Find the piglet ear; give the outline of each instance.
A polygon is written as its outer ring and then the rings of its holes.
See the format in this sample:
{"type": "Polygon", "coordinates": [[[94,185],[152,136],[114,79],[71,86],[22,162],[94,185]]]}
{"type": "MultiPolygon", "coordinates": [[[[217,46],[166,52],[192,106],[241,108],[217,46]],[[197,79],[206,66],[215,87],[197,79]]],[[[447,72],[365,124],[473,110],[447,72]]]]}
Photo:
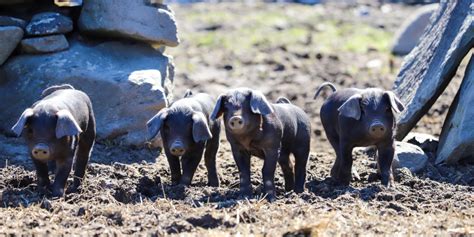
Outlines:
{"type": "Polygon", "coordinates": [[[351,118],[358,120],[360,119],[361,115],[360,101],[362,97],[360,94],[356,94],[352,96],[338,108],[339,114],[339,115],[351,118]]]}
{"type": "Polygon", "coordinates": [[[12,131],[17,137],[21,135],[24,128],[29,117],[30,117],[34,114],[34,110],[30,108],[27,108],[21,115],[17,122],[16,123],[11,129],[12,131]]]}
{"type": "Polygon", "coordinates": [[[203,113],[199,112],[195,112],[192,117],[193,122],[193,126],[192,130],[193,140],[196,142],[205,141],[212,138],[212,135],[209,128],[208,123],[207,125],[207,120],[203,113]]]}
{"type": "Polygon", "coordinates": [[[156,137],[161,129],[162,125],[168,114],[168,109],[166,108],[164,108],[161,110],[153,117],[147,122],[148,135],[148,140],[151,140],[156,137]]]}
{"type": "Polygon", "coordinates": [[[223,112],[223,106],[226,99],[226,96],[224,95],[220,95],[217,100],[216,104],[210,117],[211,120],[215,120],[222,116],[223,112]]]}
{"type": "Polygon", "coordinates": [[[385,90],[384,95],[388,97],[390,102],[391,106],[396,113],[399,113],[405,110],[405,106],[403,104],[395,94],[391,91],[386,91],[385,90]]]}
{"type": "Polygon", "coordinates": [[[56,113],[57,118],[56,129],[56,137],[57,139],[61,138],[65,136],[75,136],[81,133],[83,131],[82,130],[73,116],[68,110],[61,110],[56,113]]]}
{"type": "Polygon", "coordinates": [[[260,91],[255,91],[255,90],[251,92],[250,104],[252,112],[257,114],[266,115],[273,113],[274,111],[271,105],[260,91]]]}

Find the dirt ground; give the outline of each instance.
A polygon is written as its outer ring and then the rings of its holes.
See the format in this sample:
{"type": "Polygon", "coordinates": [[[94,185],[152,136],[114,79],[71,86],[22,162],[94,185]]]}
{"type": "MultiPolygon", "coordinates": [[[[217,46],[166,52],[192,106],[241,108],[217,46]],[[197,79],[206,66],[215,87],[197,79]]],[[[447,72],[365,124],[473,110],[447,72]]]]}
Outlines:
{"type": "MultiPolygon", "coordinates": [[[[467,165],[454,167],[434,166],[432,156],[426,169],[416,175],[404,170],[396,174],[396,187],[386,188],[373,178],[375,161],[359,151],[355,153],[355,163],[362,180],[352,182],[350,187],[332,186],[327,180],[335,155],[326,138],[319,119],[319,109],[324,99],[311,100],[315,89],[322,81],[333,81],[340,87],[379,87],[390,89],[403,58],[389,56],[388,46],[395,30],[414,8],[396,5],[358,7],[327,5],[321,6],[284,5],[197,4],[182,6],[173,6],[179,26],[182,44],[174,49],[167,49],[167,53],[174,56],[177,69],[175,77],[175,96],[179,98],[187,88],[210,93],[215,96],[232,87],[245,86],[261,90],[272,100],[285,95],[294,103],[302,107],[312,118],[313,134],[306,189],[302,194],[284,193],[282,171],[277,169],[276,181],[278,200],[271,204],[262,198],[260,190],[262,160],[252,158],[252,180],[255,196],[250,199],[240,198],[238,191],[238,171],[233,161],[228,143],[223,134],[217,161],[221,184],[219,188],[206,187],[206,172],[203,162],[199,167],[191,187],[171,186],[167,161],[156,150],[128,148],[108,141],[99,141],[96,145],[82,189],[79,193],[71,193],[62,199],[53,200],[37,195],[35,174],[30,162],[12,157],[0,157],[0,234],[120,235],[125,234],[161,235],[176,234],[203,236],[244,235],[294,236],[355,235],[445,235],[460,236],[474,234],[474,169],[467,165]]],[[[460,74],[453,82],[428,114],[419,123],[415,131],[438,135],[459,82],[460,74]]],[[[22,140],[9,139],[20,146],[22,140]]]]}

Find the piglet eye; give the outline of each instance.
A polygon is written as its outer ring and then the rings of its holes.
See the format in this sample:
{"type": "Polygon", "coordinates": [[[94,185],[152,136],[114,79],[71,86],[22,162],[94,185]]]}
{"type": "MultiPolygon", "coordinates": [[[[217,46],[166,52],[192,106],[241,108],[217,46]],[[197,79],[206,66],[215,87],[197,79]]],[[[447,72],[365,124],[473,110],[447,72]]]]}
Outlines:
{"type": "Polygon", "coordinates": [[[28,135],[32,135],[33,133],[33,129],[31,128],[26,128],[26,131],[28,135]]]}
{"type": "Polygon", "coordinates": [[[385,112],[387,113],[391,113],[392,111],[390,107],[387,107],[385,112]]]}

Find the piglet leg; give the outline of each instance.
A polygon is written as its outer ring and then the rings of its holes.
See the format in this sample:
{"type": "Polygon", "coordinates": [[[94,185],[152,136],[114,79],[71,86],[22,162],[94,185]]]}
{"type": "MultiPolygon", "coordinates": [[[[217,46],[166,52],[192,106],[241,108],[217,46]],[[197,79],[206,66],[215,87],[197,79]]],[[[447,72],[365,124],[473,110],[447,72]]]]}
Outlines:
{"type": "Polygon", "coordinates": [[[94,143],[94,138],[84,138],[79,141],[78,148],[76,154],[75,168],[74,177],[74,181],[72,189],[72,191],[76,191],[77,189],[80,185],[84,177],[92,149],[92,147],[94,143]]]}
{"type": "Polygon", "coordinates": [[[349,185],[352,178],[352,165],[353,161],[352,156],[352,147],[342,142],[341,141],[335,164],[332,170],[331,171],[331,176],[339,183],[343,185],[349,185]]]}
{"type": "Polygon", "coordinates": [[[169,149],[165,149],[166,157],[169,164],[171,175],[171,181],[173,185],[177,184],[180,182],[181,176],[181,166],[180,162],[179,157],[173,155],[167,150],[169,149]]]}
{"type": "Polygon", "coordinates": [[[205,159],[205,164],[207,169],[208,175],[208,186],[218,187],[219,185],[219,181],[217,173],[216,164],[216,157],[219,145],[219,137],[218,132],[216,132],[212,139],[208,140],[206,146],[205,155],[204,153],[205,159]]]}
{"type": "Polygon", "coordinates": [[[72,155],[71,153],[68,157],[58,158],[56,161],[56,170],[54,182],[52,188],[52,193],[53,197],[61,197],[64,195],[64,191],[67,181],[67,179],[71,171],[73,159],[72,160],[72,155]]]}
{"type": "Polygon", "coordinates": [[[203,150],[204,150],[203,146],[205,145],[200,145],[197,149],[188,151],[182,158],[181,163],[182,161],[183,174],[180,181],[180,184],[186,185],[190,185],[192,181],[195,172],[202,158],[203,150]]]}
{"type": "Polygon", "coordinates": [[[276,198],[274,179],[276,167],[280,153],[278,149],[273,148],[273,149],[264,149],[265,157],[264,163],[262,171],[263,176],[264,188],[266,195],[267,200],[272,201],[274,201],[276,198]]]}
{"type": "Polygon", "coordinates": [[[38,185],[38,189],[41,193],[45,193],[48,190],[50,183],[48,172],[48,167],[47,163],[34,159],[33,160],[34,164],[36,168],[37,180],[38,185]]]}
{"type": "Polygon", "coordinates": [[[250,196],[252,195],[252,191],[250,175],[250,154],[244,151],[242,151],[232,148],[232,150],[233,156],[239,170],[240,182],[240,191],[242,195],[246,196],[250,196]]]}
{"type": "Polygon", "coordinates": [[[294,189],[295,178],[293,170],[293,165],[290,159],[289,158],[289,153],[286,151],[281,151],[279,160],[278,161],[282,169],[285,181],[285,191],[290,191],[294,189]]]}
{"type": "Polygon", "coordinates": [[[380,168],[381,181],[383,185],[387,186],[391,186],[393,182],[393,177],[392,170],[391,168],[395,152],[394,143],[393,139],[392,141],[386,143],[380,144],[377,146],[378,150],[378,161],[377,159],[379,170],[380,168]]]}

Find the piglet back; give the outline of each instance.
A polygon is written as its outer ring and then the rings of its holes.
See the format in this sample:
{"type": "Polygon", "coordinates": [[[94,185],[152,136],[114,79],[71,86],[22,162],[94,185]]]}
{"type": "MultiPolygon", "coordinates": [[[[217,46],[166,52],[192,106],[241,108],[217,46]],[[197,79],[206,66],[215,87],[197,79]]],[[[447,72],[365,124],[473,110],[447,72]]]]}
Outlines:
{"type": "Polygon", "coordinates": [[[49,95],[58,90],[70,89],[74,90],[75,89],[72,85],[68,84],[63,84],[61,85],[57,85],[51,86],[44,90],[43,91],[41,95],[42,99],[43,98],[49,95]]]}

